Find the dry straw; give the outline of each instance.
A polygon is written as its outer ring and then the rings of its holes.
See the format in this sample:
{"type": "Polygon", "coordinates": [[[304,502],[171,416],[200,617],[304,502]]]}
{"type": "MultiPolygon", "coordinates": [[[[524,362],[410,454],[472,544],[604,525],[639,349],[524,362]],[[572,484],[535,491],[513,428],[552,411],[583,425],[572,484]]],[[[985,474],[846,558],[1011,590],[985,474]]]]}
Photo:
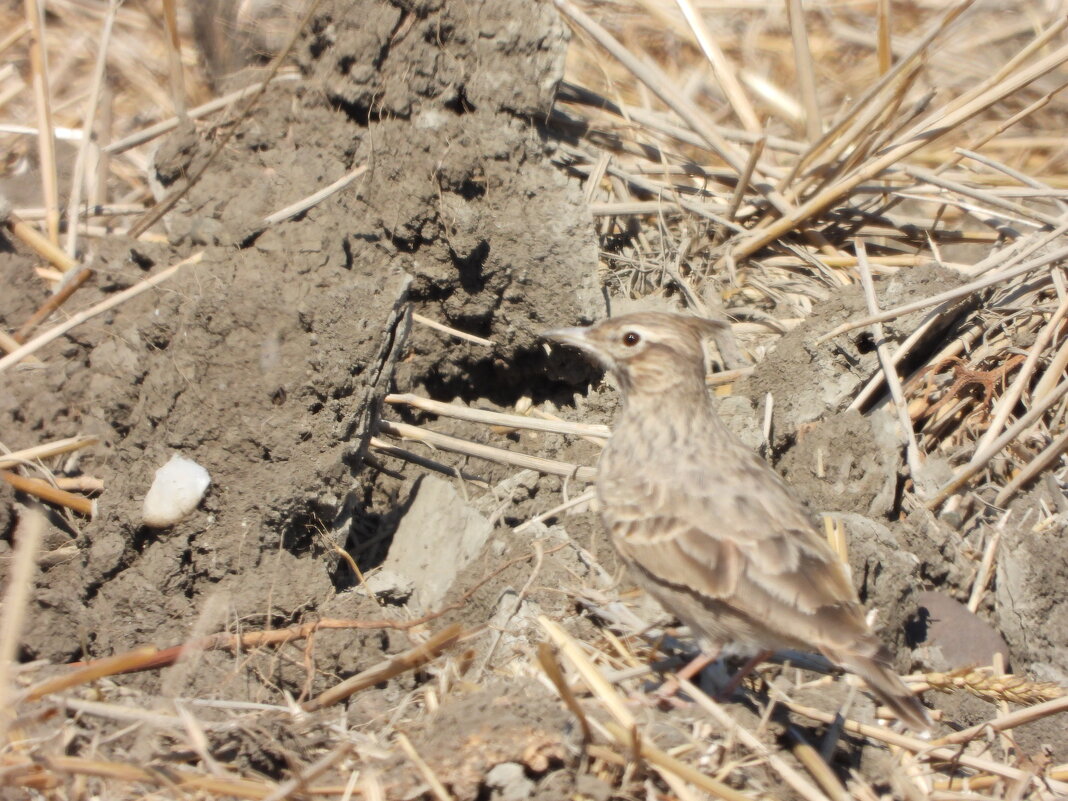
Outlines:
{"type": "MultiPolygon", "coordinates": [[[[730,315],[737,343],[720,344],[728,370],[708,379],[722,391],[753,372],[778,339],[832,292],[862,283],[869,312],[806,344],[823,353],[872,326],[879,357],[851,404],[866,414],[893,399],[907,468],[915,475],[932,454],[950,462],[953,477],[924,500],[908,487],[903,506],[968,508],[972,525],[988,504],[1008,504],[1034,482],[1064,468],[1066,429],[1068,176],[1063,155],[1065,19],[1038,2],[1021,5],[1018,24],[990,25],[992,12],[970,2],[949,4],[725,4],[708,0],[553,0],[575,32],[566,75],[546,124],[565,133],[555,151],[561,167],[580,179],[602,236],[602,275],[615,294],[677,293],[694,312],[730,315]],[[880,280],[927,264],[960,273],[959,285],[882,312],[880,280]]],[[[10,236],[42,262],[36,272],[60,291],[34,314],[6,323],[0,382],[61,358],[50,344],[87,320],[163,283],[201,257],[198,253],[95,305],[80,300],[93,278],[83,256],[131,208],[145,214],[147,148],[183,119],[250,112],[268,82],[215,98],[189,62],[190,43],[175,39],[177,6],[53,3],[5,9],[0,54],[24,58],[25,70],[0,70],[0,104],[25,133],[0,133],[11,159],[37,154],[42,188],[39,207],[3,218],[10,236]],[[78,145],[72,185],[56,167],[56,140],[71,131],[78,145]],[[109,197],[116,184],[129,188],[128,197],[109,197]]],[[[0,623],[0,707],[6,756],[0,758],[0,781],[45,792],[99,781],[106,794],[217,797],[390,797],[389,759],[417,774],[435,798],[453,798],[448,777],[397,727],[384,723],[378,738],[351,749],[341,717],[324,718],[322,753],[299,755],[287,780],[276,783],[216,765],[204,734],[228,726],[177,711],[146,711],[123,689],[100,701],[78,697],[81,687],[107,694],[124,672],[172,665],[187,646],[233,653],[303,644],[302,658],[312,661],[317,630],[384,626],[414,633],[412,647],[285,709],[270,725],[293,727],[378,683],[424,670],[445,697],[451,673],[477,661],[452,646],[501,640],[448,625],[429,635],[418,628],[470,601],[483,582],[448,609],[409,621],[324,620],[310,628],[229,632],[165,649],[140,649],[45,677],[14,663],[38,559],[40,524],[21,514],[0,623]],[[165,729],[189,764],[165,771],[137,764],[94,729],[68,743],[94,742],[96,751],[62,754],[32,728],[77,716],[79,726],[94,718],[165,729]],[[361,761],[339,784],[321,785],[320,773],[361,761]]],[[[507,668],[545,679],[585,735],[579,765],[624,795],[754,799],[791,791],[808,800],[879,797],[873,777],[837,775],[806,736],[794,737],[797,761],[779,749],[767,726],[776,709],[844,731],[867,747],[891,747],[894,770],[911,797],[972,797],[988,789],[1021,798],[1048,798],[1068,792],[1063,767],[1040,771],[995,753],[961,748],[966,741],[1065,713],[1064,688],[981,671],[923,675],[926,687],[1026,705],[933,744],[775,696],[756,722],[682,684],[703,714],[692,727],[635,705],[654,645],[612,633],[604,650],[578,639],[559,621],[540,619],[547,644],[507,668]],[[670,752],[655,742],[666,724],[681,747],[670,752]]],[[[507,414],[394,394],[370,447],[387,470],[399,459],[489,488],[467,461],[484,460],[585,482],[594,477],[593,463],[580,464],[526,454],[503,437],[515,431],[604,442],[604,425],[563,421],[530,406],[507,414]],[[393,420],[400,409],[471,425],[464,437],[393,420]]],[[[52,501],[79,509],[57,464],[54,486],[43,462],[94,444],[75,436],[0,456],[0,469],[23,486],[50,490],[52,501]]],[[[988,591],[1002,540],[997,532],[987,537],[970,595],[976,609],[988,591]]],[[[572,499],[554,499],[515,529],[521,537],[590,497],[578,491],[572,499]]],[[[425,721],[436,707],[423,677],[395,714],[425,721]]],[[[360,177],[363,167],[258,224],[266,228],[360,177]]],[[[424,317],[418,323],[492,353],[497,344],[424,317]]],[[[178,193],[133,224],[134,236],[147,232],[178,193]]],[[[593,576],[608,576],[588,549],[572,544],[593,576]]],[[[1052,513],[1041,512],[1035,529],[1058,524],[1052,513]]],[[[616,598],[599,588],[606,620],[616,598]]],[[[498,647],[485,673],[501,667],[498,647]]],[[[269,82],[298,80],[278,70],[269,82]]]]}

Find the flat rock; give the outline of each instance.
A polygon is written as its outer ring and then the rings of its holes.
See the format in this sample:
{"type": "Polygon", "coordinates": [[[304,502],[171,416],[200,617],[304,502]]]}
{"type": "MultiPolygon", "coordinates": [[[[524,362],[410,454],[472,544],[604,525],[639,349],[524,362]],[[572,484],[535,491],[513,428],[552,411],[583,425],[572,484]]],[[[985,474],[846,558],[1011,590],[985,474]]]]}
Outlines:
{"type": "Polygon", "coordinates": [[[449,482],[430,476],[423,476],[415,482],[410,502],[393,538],[383,569],[403,578],[404,582],[412,587],[409,606],[421,612],[432,611],[440,605],[458,574],[475,559],[485,544],[492,530],[490,522],[467,503],[449,482]]]}
{"type": "Polygon", "coordinates": [[[1008,665],[1009,649],[1001,635],[988,623],[951,596],[939,591],[925,591],[916,595],[917,616],[912,628],[919,646],[915,654],[931,669],[944,671],[967,667],[992,665],[995,653],[1001,653],[1008,665]]]}

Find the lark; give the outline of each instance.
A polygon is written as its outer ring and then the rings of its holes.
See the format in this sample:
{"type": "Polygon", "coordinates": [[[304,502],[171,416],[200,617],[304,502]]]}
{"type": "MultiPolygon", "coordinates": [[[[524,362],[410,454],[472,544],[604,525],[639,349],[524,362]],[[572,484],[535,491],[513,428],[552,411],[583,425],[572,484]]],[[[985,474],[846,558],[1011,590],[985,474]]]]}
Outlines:
{"type": "Polygon", "coordinates": [[[891,668],[887,650],[867,625],[863,608],[844,564],[819,532],[810,515],[779,476],[728,429],[716,413],[705,383],[706,368],[703,341],[726,324],[673,314],[639,313],[609,319],[591,326],[550,331],[543,336],[582,350],[614,375],[623,397],[624,407],[600,459],[596,484],[602,519],[614,545],[635,580],[693,631],[706,655],[729,652],[754,656],[781,649],[816,651],[862,678],[877,698],[911,729],[925,732],[931,726],[926,711],[891,668]]]}

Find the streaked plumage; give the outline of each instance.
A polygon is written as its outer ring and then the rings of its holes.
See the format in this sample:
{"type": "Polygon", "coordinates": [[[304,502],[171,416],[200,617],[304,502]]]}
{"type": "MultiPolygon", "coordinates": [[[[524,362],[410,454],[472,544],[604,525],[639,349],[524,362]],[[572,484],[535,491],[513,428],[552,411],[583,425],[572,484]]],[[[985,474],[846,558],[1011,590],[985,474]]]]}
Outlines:
{"type": "Polygon", "coordinates": [[[597,482],[602,518],[613,542],[636,580],[701,638],[703,647],[713,652],[728,645],[749,653],[786,648],[817,651],[864,679],[875,694],[912,728],[925,731],[930,725],[924,709],[889,666],[888,655],[866,624],[864,612],[846,569],[781,478],[731,432],[718,417],[706,390],[703,340],[723,324],[672,314],[639,313],[606,320],[593,326],[550,331],[544,336],[582,349],[614,374],[623,394],[624,408],[600,460],[597,482]]]}

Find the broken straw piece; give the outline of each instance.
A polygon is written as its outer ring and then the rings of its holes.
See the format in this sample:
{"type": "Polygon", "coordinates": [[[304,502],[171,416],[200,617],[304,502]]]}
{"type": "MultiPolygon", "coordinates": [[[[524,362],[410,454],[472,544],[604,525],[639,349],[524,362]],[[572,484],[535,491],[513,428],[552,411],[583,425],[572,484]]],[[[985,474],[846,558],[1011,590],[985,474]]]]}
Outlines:
{"type": "Polygon", "coordinates": [[[175,455],[164,465],[156,471],[154,480],[144,499],[142,516],[144,525],[155,528],[163,528],[176,524],[196,508],[210,483],[210,477],[207,471],[194,461],[175,455]]]}

